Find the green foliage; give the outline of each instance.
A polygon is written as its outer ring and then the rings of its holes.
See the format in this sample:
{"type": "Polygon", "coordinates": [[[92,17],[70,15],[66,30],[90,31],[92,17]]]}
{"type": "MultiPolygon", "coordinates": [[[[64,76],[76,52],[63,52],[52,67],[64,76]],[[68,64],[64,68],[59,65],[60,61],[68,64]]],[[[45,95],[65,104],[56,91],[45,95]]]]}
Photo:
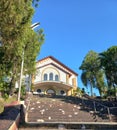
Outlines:
{"type": "Polygon", "coordinates": [[[91,71],[98,70],[100,65],[100,61],[98,57],[98,54],[97,53],[93,51],[89,51],[87,55],[85,57],[81,66],[80,65],[80,69],[84,70],[85,72],[86,69],[91,71]]]}
{"type": "MultiPolygon", "coordinates": [[[[22,100],[26,99],[25,98],[26,92],[26,86],[24,85],[22,85],[21,90],[21,95],[20,95],[22,100]]],[[[19,89],[17,88],[15,92],[17,95],[19,90],[19,89]]]]}
{"type": "Polygon", "coordinates": [[[114,85],[117,85],[117,79],[116,81],[117,77],[117,46],[114,46],[110,47],[107,51],[100,53],[101,65],[103,68],[105,72],[108,83],[108,85],[110,88],[114,85]]]}
{"type": "Polygon", "coordinates": [[[9,83],[7,82],[3,82],[5,81],[0,79],[1,80],[0,83],[0,91],[2,95],[2,98],[3,96],[6,100],[9,96],[9,91],[10,91],[9,87],[9,83]]]}
{"type": "Polygon", "coordinates": [[[19,79],[21,66],[22,57],[23,51],[24,53],[24,74],[29,74],[34,73],[35,67],[34,69],[36,58],[40,50],[40,48],[44,40],[44,36],[43,31],[41,28],[38,32],[33,32],[35,31],[31,29],[32,19],[32,17],[34,13],[34,9],[32,6],[32,0],[19,0],[21,1],[13,0],[1,0],[0,3],[0,50],[0,82],[1,80],[0,89],[4,88],[3,89],[3,90],[7,89],[7,86],[5,85],[6,81],[2,80],[5,79],[3,78],[10,77],[9,87],[9,94],[13,92],[12,91],[16,80],[17,81],[19,79]]]}
{"type": "Polygon", "coordinates": [[[93,88],[96,87],[99,91],[101,95],[102,92],[102,86],[104,86],[104,74],[102,70],[100,68],[101,63],[99,57],[98,53],[94,52],[95,51],[90,51],[85,57],[79,69],[81,69],[82,70],[81,79],[83,83],[86,87],[90,86],[91,90],[91,94],[93,97],[93,88]]]}
{"type": "Polygon", "coordinates": [[[78,86],[76,90],[73,90],[73,96],[77,96],[81,97],[83,93],[82,92],[82,91],[78,86]]]}
{"type": "Polygon", "coordinates": [[[25,45],[24,58],[24,68],[26,68],[25,71],[25,73],[31,74],[32,73],[35,71],[35,65],[36,61],[35,63],[36,59],[38,53],[39,54],[41,46],[44,40],[44,37],[43,30],[41,29],[39,30],[35,33],[32,33],[32,30],[29,34],[29,36],[27,36],[27,44],[25,45]],[[31,36],[33,38],[28,38],[31,36]]]}
{"type": "Polygon", "coordinates": [[[23,97],[26,93],[26,86],[24,86],[26,85],[22,86],[21,93],[23,97]]]}
{"type": "Polygon", "coordinates": [[[38,7],[38,2],[41,0],[34,0],[32,1],[35,7],[38,7]]]}
{"type": "Polygon", "coordinates": [[[85,88],[82,88],[81,93],[82,91],[82,95],[83,94],[87,93],[85,92],[85,88]]]}
{"type": "Polygon", "coordinates": [[[116,97],[117,81],[117,46],[113,46],[111,47],[105,51],[99,54],[92,51],[89,52],[85,57],[80,67],[80,68],[82,71],[82,73],[81,78],[83,83],[86,87],[90,86],[91,88],[91,92],[93,95],[93,87],[96,87],[99,91],[101,96],[105,96],[107,97],[111,95],[115,95],[116,97]]]}
{"type": "Polygon", "coordinates": [[[117,81],[117,46],[113,46],[111,47],[105,51],[101,53],[100,52],[101,66],[105,72],[106,77],[108,85],[108,92],[107,94],[108,96],[110,91],[111,93],[111,90],[114,90],[114,95],[116,96],[117,81]]]}

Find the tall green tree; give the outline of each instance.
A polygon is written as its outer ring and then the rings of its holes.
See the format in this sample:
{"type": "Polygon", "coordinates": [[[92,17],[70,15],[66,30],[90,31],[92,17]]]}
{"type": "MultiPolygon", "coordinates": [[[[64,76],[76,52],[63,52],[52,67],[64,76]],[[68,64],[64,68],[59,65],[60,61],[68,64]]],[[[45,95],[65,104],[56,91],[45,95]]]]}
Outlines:
{"type": "Polygon", "coordinates": [[[116,94],[117,80],[117,46],[113,46],[111,47],[105,51],[99,54],[100,56],[101,62],[101,66],[105,72],[106,77],[108,85],[108,89],[110,90],[114,88],[115,90],[115,96],[116,94]]]}
{"type": "Polygon", "coordinates": [[[33,73],[35,64],[36,58],[40,50],[40,48],[44,40],[44,37],[43,30],[39,30],[37,33],[32,30],[31,27],[32,21],[32,17],[34,13],[34,9],[32,5],[32,0],[7,0],[1,0],[0,3],[0,50],[2,50],[0,53],[0,91],[6,91],[11,93],[13,88],[14,88],[15,81],[19,79],[19,76],[21,67],[22,55],[24,51],[24,69],[25,73],[30,74],[28,73],[33,73]],[[9,77],[9,81],[10,81],[7,86],[3,84],[6,84],[6,77],[9,77]]]}
{"type": "Polygon", "coordinates": [[[93,95],[93,89],[94,87],[98,89],[100,93],[101,96],[102,94],[102,88],[104,85],[104,74],[102,70],[100,68],[100,60],[98,55],[99,54],[93,51],[89,51],[87,55],[85,57],[80,67],[79,68],[81,71],[82,69],[81,79],[83,83],[86,87],[90,86],[91,94],[92,97],[93,95]]]}

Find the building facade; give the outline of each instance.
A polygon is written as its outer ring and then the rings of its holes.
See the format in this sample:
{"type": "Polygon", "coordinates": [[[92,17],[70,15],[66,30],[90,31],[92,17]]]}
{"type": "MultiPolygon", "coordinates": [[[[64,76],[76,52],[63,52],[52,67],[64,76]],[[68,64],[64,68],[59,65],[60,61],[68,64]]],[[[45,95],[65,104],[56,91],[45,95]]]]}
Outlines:
{"type": "Polygon", "coordinates": [[[42,94],[47,94],[64,95],[72,95],[74,90],[77,88],[77,78],[78,74],[72,70],[62,63],[52,56],[49,56],[37,61],[36,66],[36,72],[35,76],[32,77],[33,88],[33,92],[35,93],[42,94]]]}

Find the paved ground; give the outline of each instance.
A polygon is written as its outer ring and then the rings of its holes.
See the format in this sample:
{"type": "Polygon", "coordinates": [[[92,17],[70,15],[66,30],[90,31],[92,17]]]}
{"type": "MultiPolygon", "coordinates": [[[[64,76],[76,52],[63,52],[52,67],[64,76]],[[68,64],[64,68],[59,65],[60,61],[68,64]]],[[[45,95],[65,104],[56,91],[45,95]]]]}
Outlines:
{"type": "Polygon", "coordinates": [[[75,101],[73,99],[67,98],[68,99],[61,97],[46,97],[32,96],[30,100],[30,102],[27,98],[29,105],[27,113],[27,122],[36,122],[40,123],[47,122],[98,122],[96,121],[100,122],[104,120],[99,117],[98,118],[93,115],[91,109],[88,108],[82,105],[82,101],[80,99],[75,101]]]}
{"type": "Polygon", "coordinates": [[[27,120],[28,124],[26,127],[20,128],[18,129],[21,130],[56,130],[58,129],[63,130],[67,129],[69,130],[69,128],[73,130],[78,129],[76,130],[81,130],[82,126],[82,124],[85,124],[86,130],[117,130],[117,126],[116,122],[110,122],[108,118],[105,119],[97,115],[95,116],[93,112],[94,112],[94,108],[92,102],[91,102],[87,100],[84,103],[88,105],[83,105],[82,99],[78,98],[70,97],[66,97],[58,96],[52,97],[44,96],[42,97],[31,95],[27,97],[25,102],[27,107],[26,122],[27,120]],[[62,123],[64,124],[63,128],[60,126],[58,126],[62,123]],[[54,124],[57,124],[53,126],[55,127],[50,127],[54,124]]]}

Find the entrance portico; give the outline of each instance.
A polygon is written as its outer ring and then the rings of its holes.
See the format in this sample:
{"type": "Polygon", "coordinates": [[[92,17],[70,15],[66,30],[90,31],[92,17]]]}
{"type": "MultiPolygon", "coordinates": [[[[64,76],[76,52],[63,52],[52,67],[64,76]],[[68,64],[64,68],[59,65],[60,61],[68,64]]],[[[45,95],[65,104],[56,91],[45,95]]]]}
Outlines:
{"type": "Polygon", "coordinates": [[[72,70],[59,61],[53,57],[51,56],[49,56],[41,60],[39,60],[36,64],[36,69],[37,71],[35,76],[33,76],[32,81],[34,88],[33,86],[33,91],[45,94],[49,94],[64,95],[72,95],[74,90],[77,88],[77,76],[79,75],[72,70]]]}
{"type": "Polygon", "coordinates": [[[35,84],[34,91],[38,92],[39,88],[43,94],[50,94],[51,93],[57,95],[71,95],[72,93],[71,94],[71,89],[73,89],[73,87],[72,86],[61,82],[51,81],[42,81],[44,82],[39,82],[35,84]]]}

